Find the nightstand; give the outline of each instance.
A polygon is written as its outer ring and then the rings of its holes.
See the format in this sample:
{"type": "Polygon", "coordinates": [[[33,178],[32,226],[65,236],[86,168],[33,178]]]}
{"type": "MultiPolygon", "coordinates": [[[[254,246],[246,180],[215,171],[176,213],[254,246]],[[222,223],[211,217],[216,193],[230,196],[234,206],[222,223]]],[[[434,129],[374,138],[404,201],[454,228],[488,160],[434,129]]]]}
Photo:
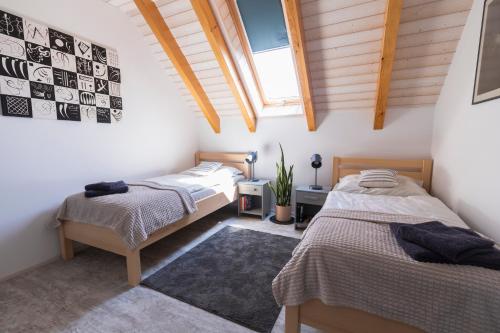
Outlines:
{"type": "Polygon", "coordinates": [[[247,180],[238,182],[238,217],[241,214],[247,214],[260,216],[263,221],[270,211],[271,191],[269,186],[270,180],[251,181],[247,180]]]}
{"type": "Polygon", "coordinates": [[[326,200],[328,193],[332,190],[332,186],[323,186],[323,190],[313,190],[307,185],[304,186],[299,186],[295,189],[296,209],[296,218],[295,229],[305,229],[313,216],[317,214],[324,204],[326,200]]]}

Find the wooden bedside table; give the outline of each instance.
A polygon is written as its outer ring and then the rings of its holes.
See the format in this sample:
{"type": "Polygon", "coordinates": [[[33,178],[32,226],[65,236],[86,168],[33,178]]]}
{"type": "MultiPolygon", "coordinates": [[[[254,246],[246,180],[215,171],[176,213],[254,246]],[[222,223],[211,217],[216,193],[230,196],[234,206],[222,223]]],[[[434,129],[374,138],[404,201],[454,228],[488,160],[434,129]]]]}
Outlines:
{"type": "Polygon", "coordinates": [[[295,229],[305,229],[313,216],[317,214],[324,204],[326,200],[328,193],[332,190],[332,186],[323,186],[323,190],[314,190],[310,189],[308,185],[303,186],[299,186],[295,189],[296,209],[296,218],[295,229]]]}
{"type": "Polygon", "coordinates": [[[263,221],[270,211],[270,205],[271,193],[269,185],[270,181],[262,179],[254,182],[247,180],[242,181],[238,182],[238,217],[241,214],[247,214],[260,216],[263,221]],[[248,197],[251,202],[251,207],[248,209],[244,209],[242,206],[242,197],[248,197]]]}

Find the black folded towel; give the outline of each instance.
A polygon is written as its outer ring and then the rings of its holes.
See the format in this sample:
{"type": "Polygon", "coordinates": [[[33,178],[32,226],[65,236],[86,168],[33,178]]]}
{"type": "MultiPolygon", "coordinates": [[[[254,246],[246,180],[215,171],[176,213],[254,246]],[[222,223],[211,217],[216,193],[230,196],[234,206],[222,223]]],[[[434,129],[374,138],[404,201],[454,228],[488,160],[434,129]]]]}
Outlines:
{"type": "Polygon", "coordinates": [[[102,182],[86,185],[85,188],[86,191],[111,191],[122,190],[127,187],[126,183],[125,182],[121,180],[122,181],[110,182],[102,182]]]}
{"type": "Polygon", "coordinates": [[[85,197],[90,198],[102,196],[115,194],[124,193],[128,192],[128,187],[126,184],[125,187],[123,187],[108,191],[93,190],[89,190],[85,191],[85,197]]]}
{"type": "Polygon", "coordinates": [[[449,227],[437,221],[433,221],[414,225],[410,224],[394,223],[390,224],[390,228],[398,243],[408,255],[417,261],[439,263],[447,263],[465,265],[470,265],[500,270],[500,251],[494,247],[494,242],[484,238],[472,231],[467,229],[455,227],[449,227]]]}

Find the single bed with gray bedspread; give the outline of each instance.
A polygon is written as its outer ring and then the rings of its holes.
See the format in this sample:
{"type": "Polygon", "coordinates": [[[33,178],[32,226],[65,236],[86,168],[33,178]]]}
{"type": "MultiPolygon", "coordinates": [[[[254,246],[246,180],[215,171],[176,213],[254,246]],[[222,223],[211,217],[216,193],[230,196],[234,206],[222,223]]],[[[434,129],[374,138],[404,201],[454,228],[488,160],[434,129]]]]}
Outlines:
{"type": "Polygon", "coordinates": [[[68,197],[61,206],[57,215],[57,221],[67,220],[84,223],[88,223],[112,229],[121,237],[130,249],[136,248],[139,244],[147,239],[149,235],[167,225],[177,221],[187,214],[194,213],[197,209],[196,203],[193,197],[186,188],[156,184],[152,182],[143,181],[139,182],[129,183],[129,189],[127,193],[104,196],[93,198],[85,198],[83,192],[68,197]]]}
{"type": "Polygon", "coordinates": [[[428,218],[397,214],[378,213],[352,210],[323,209],[313,220],[306,230],[301,242],[294,251],[293,257],[273,281],[273,292],[278,303],[286,305],[299,305],[311,299],[318,299],[328,305],[350,307],[409,324],[428,332],[500,332],[500,272],[479,267],[417,262],[407,255],[398,245],[389,228],[390,222],[415,223],[427,222],[428,218]]]}

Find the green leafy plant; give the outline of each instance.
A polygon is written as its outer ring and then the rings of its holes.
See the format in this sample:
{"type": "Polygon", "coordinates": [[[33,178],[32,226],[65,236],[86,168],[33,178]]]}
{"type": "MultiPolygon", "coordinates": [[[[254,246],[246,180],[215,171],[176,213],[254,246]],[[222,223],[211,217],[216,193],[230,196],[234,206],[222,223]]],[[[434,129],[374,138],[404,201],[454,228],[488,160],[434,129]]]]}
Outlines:
{"type": "Polygon", "coordinates": [[[277,177],[275,183],[270,185],[272,191],[276,198],[276,204],[279,206],[290,206],[291,202],[291,198],[293,179],[293,165],[290,166],[288,172],[287,171],[285,166],[285,162],[283,149],[280,143],[281,157],[280,163],[276,162],[277,173],[277,177]]]}

